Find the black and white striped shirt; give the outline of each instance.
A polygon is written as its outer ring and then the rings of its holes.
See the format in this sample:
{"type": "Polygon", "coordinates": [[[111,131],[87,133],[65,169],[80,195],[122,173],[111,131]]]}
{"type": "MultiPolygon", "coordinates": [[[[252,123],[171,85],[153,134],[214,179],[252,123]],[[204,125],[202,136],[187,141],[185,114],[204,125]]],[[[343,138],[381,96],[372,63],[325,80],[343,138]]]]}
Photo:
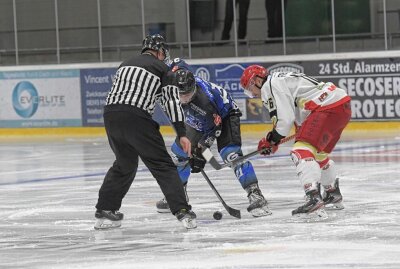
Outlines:
{"type": "Polygon", "coordinates": [[[168,66],[151,55],[146,54],[142,54],[126,61],[121,64],[115,75],[112,88],[107,97],[106,105],[115,105],[119,104],[130,105],[134,107],[139,108],[153,115],[156,102],[159,102],[170,119],[172,123],[179,122],[184,122],[184,115],[179,98],[179,90],[173,83],[173,75],[169,70],[168,66]]]}

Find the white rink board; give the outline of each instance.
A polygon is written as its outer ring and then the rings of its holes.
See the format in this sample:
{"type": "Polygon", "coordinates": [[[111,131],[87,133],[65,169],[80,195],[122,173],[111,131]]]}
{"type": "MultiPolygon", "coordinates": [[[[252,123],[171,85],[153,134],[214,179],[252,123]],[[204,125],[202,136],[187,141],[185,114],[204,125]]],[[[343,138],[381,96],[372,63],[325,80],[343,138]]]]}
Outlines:
{"type": "Polygon", "coordinates": [[[81,126],[82,119],[81,106],[80,79],[78,70],[42,70],[38,71],[34,71],[0,72],[0,87],[1,91],[0,106],[0,127],[48,127],[71,126],[81,126]],[[35,110],[30,112],[26,110],[35,105],[35,110]]]}

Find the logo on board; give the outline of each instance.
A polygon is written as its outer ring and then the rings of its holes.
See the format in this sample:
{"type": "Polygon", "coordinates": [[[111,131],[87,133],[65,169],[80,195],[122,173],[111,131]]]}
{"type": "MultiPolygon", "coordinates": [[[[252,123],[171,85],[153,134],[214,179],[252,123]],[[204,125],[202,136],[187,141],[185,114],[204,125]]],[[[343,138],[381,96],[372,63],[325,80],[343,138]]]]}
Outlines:
{"type": "Polygon", "coordinates": [[[291,63],[280,63],[267,67],[269,73],[280,72],[289,72],[300,73],[304,73],[304,67],[300,65],[291,63]]]}
{"type": "Polygon", "coordinates": [[[24,118],[29,118],[34,115],[38,108],[39,104],[39,97],[38,92],[35,87],[31,82],[27,81],[20,81],[15,87],[12,94],[12,101],[14,109],[18,115],[24,118]]]}

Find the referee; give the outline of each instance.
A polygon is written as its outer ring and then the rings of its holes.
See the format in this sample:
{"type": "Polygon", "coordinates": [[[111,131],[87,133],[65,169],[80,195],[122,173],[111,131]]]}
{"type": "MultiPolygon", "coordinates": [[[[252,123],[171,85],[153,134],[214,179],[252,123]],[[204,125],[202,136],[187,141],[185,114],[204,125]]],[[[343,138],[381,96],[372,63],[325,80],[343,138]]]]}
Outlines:
{"type": "Polygon", "coordinates": [[[161,104],[175,129],[180,143],[184,150],[190,156],[191,143],[186,136],[184,121],[184,115],[179,98],[179,89],[174,85],[173,76],[168,67],[163,61],[169,61],[169,51],[164,39],[161,35],[149,35],[144,39],[141,54],[124,61],[119,67],[114,78],[112,87],[108,95],[104,109],[104,122],[109,144],[115,155],[116,159],[106,175],[99,191],[99,198],[96,206],[97,210],[95,214],[96,220],[95,229],[104,229],[120,227],[123,214],[118,211],[121,206],[122,200],[128,191],[136,175],[139,156],[148,168],[158,183],[170,206],[171,211],[186,228],[196,228],[195,214],[186,200],[185,195],[176,167],[166,149],[164,141],[159,129],[159,124],[152,119],[156,101],[161,104]]]}

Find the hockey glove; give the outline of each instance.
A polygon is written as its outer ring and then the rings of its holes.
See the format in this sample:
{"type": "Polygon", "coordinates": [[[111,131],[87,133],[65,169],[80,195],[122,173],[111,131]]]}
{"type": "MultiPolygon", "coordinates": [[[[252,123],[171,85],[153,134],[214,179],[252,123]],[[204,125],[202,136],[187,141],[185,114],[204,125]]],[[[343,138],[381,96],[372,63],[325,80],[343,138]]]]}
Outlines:
{"type": "Polygon", "coordinates": [[[266,137],[263,137],[259,142],[258,147],[258,151],[259,151],[261,155],[269,155],[276,152],[279,146],[273,145],[268,141],[266,137]]]}
{"type": "Polygon", "coordinates": [[[236,116],[240,118],[242,115],[242,113],[239,108],[234,108],[236,109],[232,109],[230,112],[229,110],[229,116],[236,116]]]}
{"type": "Polygon", "coordinates": [[[273,154],[278,150],[278,146],[280,139],[276,143],[274,140],[274,131],[272,131],[268,133],[266,137],[262,138],[259,142],[258,147],[258,151],[259,151],[261,155],[270,155],[271,153],[273,154]]]}
{"type": "Polygon", "coordinates": [[[206,161],[202,155],[201,150],[202,152],[201,148],[196,148],[192,153],[192,157],[189,161],[189,163],[191,167],[191,173],[199,173],[205,167],[206,161]]]}

